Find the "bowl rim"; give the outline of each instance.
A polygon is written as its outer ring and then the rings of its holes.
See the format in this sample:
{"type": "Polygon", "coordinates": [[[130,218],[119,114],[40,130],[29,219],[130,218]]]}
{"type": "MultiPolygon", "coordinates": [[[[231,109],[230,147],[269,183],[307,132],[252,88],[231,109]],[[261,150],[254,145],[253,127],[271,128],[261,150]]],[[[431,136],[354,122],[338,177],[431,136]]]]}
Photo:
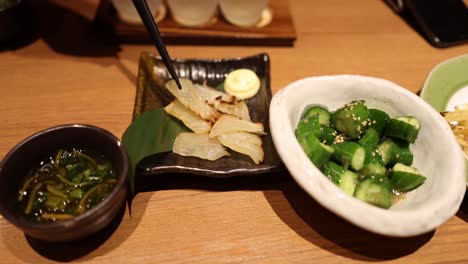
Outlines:
{"type": "MultiPolygon", "coordinates": [[[[433,98],[432,94],[433,94],[431,87],[433,87],[432,83],[434,82],[434,77],[436,80],[438,75],[439,71],[443,71],[448,68],[448,69],[460,66],[459,64],[468,64],[468,54],[463,54],[453,57],[451,57],[442,61],[435,65],[427,75],[423,85],[420,92],[420,97],[433,106],[437,110],[442,112],[446,110],[447,106],[441,107],[432,103],[430,98],[433,98]]],[[[449,100],[454,96],[454,92],[448,96],[447,104],[449,100]]],[[[468,173],[466,176],[466,188],[468,188],[468,173]]],[[[468,158],[464,155],[467,163],[468,162],[468,158]]],[[[468,77],[464,79],[468,82],[468,77]]],[[[445,93],[444,92],[444,96],[449,94],[445,93]]],[[[456,89],[455,92],[456,92],[460,89],[456,89]]]]}
{"type": "Polygon", "coordinates": [[[56,229],[58,227],[68,228],[73,227],[86,220],[89,216],[99,212],[104,207],[107,202],[111,201],[114,197],[118,195],[120,188],[126,188],[127,178],[129,166],[128,161],[128,155],[123,144],[121,142],[114,134],[102,128],[92,125],[80,123],[73,123],[69,124],[62,124],[47,128],[34,133],[22,140],[11,149],[0,162],[0,174],[3,167],[15,153],[19,149],[26,145],[30,142],[49,133],[60,130],[77,128],[90,130],[102,134],[111,140],[118,146],[119,156],[123,162],[122,166],[122,170],[117,179],[117,183],[110,194],[101,202],[92,208],[81,214],[70,219],[52,222],[39,223],[31,221],[19,221],[15,214],[8,210],[5,210],[1,202],[0,205],[0,212],[3,217],[13,224],[21,228],[40,230],[56,229]]]}
{"type": "Polygon", "coordinates": [[[344,74],[346,75],[331,75],[307,77],[290,83],[280,90],[273,97],[270,106],[270,116],[276,117],[270,119],[270,126],[274,144],[282,160],[296,182],[312,197],[324,207],[357,226],[377,234],[399,237],[405,237],[419,235],[435,229],[455,214],[462,202],[465,191],[465,160],[449,126],[436,110],[415,94],[396,84],[387,80],[368,76],[344,74]],[[453,145],[455,172],[458,174],[453,176],[453,181],[448,183],[454,191],[437,201],[429,204],[424,204],[414,211],[404,210],[389,210],[370,205],[344,193],[334,184],[316,167],[312,163],[305,154],[297,141],[293,131],[284,127],[291,123],[291,116],[288,104],[288,94],[300,92],[311,87],[304,87],[305,83],[316,81],[320,82],[329,80],[358,81],[370,82],[380,88],[389,89],[393,95],[407,97],[429,114],[435,120],[442,130],[446,143],[453,145]],[[363,211],[372,217],[363,217],[363,211]],[[298,162],[306,165],[297,167],[298,162]],[[394,221],[395,217],[399,221],[394,221]]]}

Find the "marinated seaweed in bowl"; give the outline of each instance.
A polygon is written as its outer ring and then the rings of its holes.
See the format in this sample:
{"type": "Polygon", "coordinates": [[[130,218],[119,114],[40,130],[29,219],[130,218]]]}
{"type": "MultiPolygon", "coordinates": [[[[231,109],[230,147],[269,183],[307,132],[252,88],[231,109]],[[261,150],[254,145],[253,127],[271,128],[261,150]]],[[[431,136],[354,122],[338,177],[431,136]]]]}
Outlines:
{"type": "Polygon", "coordinates": [[[33,221],[38,222],[45,222],[70,219],[83,213],[97,205],[107,197],[114,188],[117,182],[116,176],[111,163],[104,156],[90,151],[75,149],[66,150],[60,149],[52,156],[41,162],[37,167],[32,170],[19,189],[18,198],[19,206],[26,216],[33,221]]]}

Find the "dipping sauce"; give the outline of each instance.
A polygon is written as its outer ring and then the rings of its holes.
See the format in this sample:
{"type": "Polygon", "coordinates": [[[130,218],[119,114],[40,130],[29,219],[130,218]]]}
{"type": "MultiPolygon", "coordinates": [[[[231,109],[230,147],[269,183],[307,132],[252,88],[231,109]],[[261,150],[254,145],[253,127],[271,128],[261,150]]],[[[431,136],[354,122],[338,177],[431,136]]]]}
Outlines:
{"type": "Polygon", "coordinates": [[[40,163],[38,167],[33,169],[20,187],[18,195],[18,201],[21,209],[28,218],[36,222],[46,222],[70,219],[83,213],[95,206],[105,199],[113,189],[117,182],[116,176],[111,163],[104,156],[89,151],[74,149],[66,150],[60,149],[52,156],[40,163]]]}

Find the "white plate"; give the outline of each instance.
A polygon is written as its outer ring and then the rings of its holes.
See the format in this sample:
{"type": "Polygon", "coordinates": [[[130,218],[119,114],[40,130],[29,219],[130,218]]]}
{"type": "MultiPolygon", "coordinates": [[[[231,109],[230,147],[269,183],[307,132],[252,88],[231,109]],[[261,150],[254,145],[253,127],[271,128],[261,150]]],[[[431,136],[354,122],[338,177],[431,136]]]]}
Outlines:
{"type": "Polygon", "coordinates": [[[270,107],[270,127],[275,146],[281,158],[293,177],[304,190],[322,205],[355,225],[372,232],[385,235],[402,237],[418,235],[435,229],[456,213],[462,201],[465,191],[465,160],[449,126],[436,110],[416,95],[393,83],[382,79],[352,75],[312,77],[296,81],[276,93],[273,98],[270,107]],[[389,209],[383,209],[368,204],[345,194],[314,166],[308,158],[297,141],[294,132],[303,110],[307,105],[314,104],[326,105],[329,109],[333,110],[353,100],[365,100],[369,108],[378,108],[385,111],[392,117],[400,115],[413,115],[420,121],[422,127],[417,140],[411,147],[414,154],[414,165],[427,179],[423,185],[408,194],[404,198],[389,209]]]}
{"type": "MultiPolygon", "coordinates": [[[[426,79],[420,95],[423,99],[440,112],[447,111],[454,111],[455,106],[468,103],[468,54],[454,57],[440,63],[433,68],[426,79]]],[[[466,185],[468,188],[468,173],[466,176],[466,185]]]]}

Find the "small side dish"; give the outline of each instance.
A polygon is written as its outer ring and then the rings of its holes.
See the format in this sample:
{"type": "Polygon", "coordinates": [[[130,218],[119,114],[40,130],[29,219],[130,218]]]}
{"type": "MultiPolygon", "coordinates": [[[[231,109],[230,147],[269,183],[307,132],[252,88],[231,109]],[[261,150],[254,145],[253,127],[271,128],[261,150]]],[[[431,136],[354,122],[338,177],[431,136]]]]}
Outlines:
{"type": "Polygon", "coordinates": [[[410,144],[415,142],[420,129],[419,121],[411,116],[401,116],[392,118],[384,111],[367,107],[364,101],[360,100],[350,102],[330,113],[326,107],[320,106],[313,106],[305,111],[296,129],[296,136],[303,149],[314,164],[334,183],[346,193],[368,203],[384,208],[388,208],[397,201],[399,196],[420,186],[426,179],[417,169],[411,166],[413,162],[413,154],[410,148],[410,144]]]}
{"type": "Polygon", "coordinates": [[[128,184],[128,156],[125,148],[115,136],[104,129],[89,125],[81,124],[70,124],[53,127],[37,132],[19,143],[9,151],[0,164],[0,212],[4,218],[24,232],[30,237],[46,241],[68,241],[82,239],[103,229],[124,209],[128,184]]]}
{"type": "MultiPolygon", "coordinates": [[[[130,186],[144,185],[149,180],[162,173],[170,173],[174,175],[194,175],[217,178],[226,178],[255,175],[267,173],[283,171],[284,167],[274,147],[270,131],[268,111],[271,99],[270,76],[270,60],[268,54],[258,54],[253,56],[233,58],[196,59],[174,59],[174,66],[180,78],[188,79],[195,85],[214,87],[219,91],[224,91],[224,83],[229,73],[237,69],[248,69],[254,71],[260,81],[260,87],[256,95],[243,101],[247,107],[249,116],[252,123],[261,123],[265,132],[261,137],[264,156],[261,164],[255,164],[249,156],[224,148],[230,155],[214,161],[191,156],[182,156],[172,152],[175,139],[181,132],[195,132],[179,121],[179,117],[174,117],[167,114],[164,108],[169,106],[175,98],[167,89],[165,84],[172,79],[161,58],[145,52],[140,55],[139,71],[134,108],[133,120],[122,137],[122,141],[129,153],[131,172],[135,169],[141,172],[137,175],[129,174],[130,186]]],[[[204,120],[193,124],[199,124],[198,133],[207,133],[215,123],[209,124],[204,120]]],[[[191,111],[176,111],[188,116],[189,121],[193,116],[191,111]]],[[[181,102],[171,106],[186,109],[181,102]]],[[[221,126],[219,132],[223,132],[226,127],[221,126]]]]}
{"type": "MultiPolygon", "coordinates": [[[[270,108],[270,131],[277,151],[289,171],[298,184],[321,205],[350,222],[368,231],[389,236],[405,237],[419,235],[433,230],[455,215],[461,204],[466,190],[465,183],[465,159],[452,131],[444,118],[428,104],[415,94],[390,81],[377,78],[354,75],[335,75],[329,76],[310,77],[293,82],[277,92],[272,100],[270,108]],[[312,163],[297,140],[296,130],[306,108],[311,105],[319,104],[331,110],[337,109],[354,100],[363,100],[368,109],[377,109],[385,111],[391,118],[413,116],[418,120],[421,127],[415,141],[411,144],[410,149],[413,154],[413,166],[427,179],[418,188],[406,193],[404,197],[387,209],[363,202],[347,194],[335,184],[316,166],[312,163]]],[[[404,166],[394,169],[405,172],[404,166]]],[[[353,166],[359,165],[359,158],[353,166]]],[[[330,123],[334,122],[331,114],[330,123]]],[[[350,172],[351,163],[347,167],[350,172]]],[[[354,133],[349,134],[354,137],[354,133]]]]}
{"type": "Polygon", "coordinates": [[[454,111],[450,111],[442,112],[443,116],[450,125],[455,136],[455,137],[462,148],[467,159],[468,155],[468,104],[464,104],[455,106],[454,111]]]}
{"type": "MultiPolygon", "coordinates": [[[[457,112],[460,110],[454,109],[458,106],[461,106],[468,103],[468,76],[466,73],[466,65],[468,65],[468,54],[464,54],[456,57],[450,58],[438,64],[431,70],[426,79],[420,93],[421,98],[427,102],[438,112],[453,111],[457,112]]],[[[456,130],[455,134],[460,143],[459,128],[451,127],[456,130]]],[[[468,189],[468,173],[466,176],[466,186],[468,189]]]]}
{"type": "Polygon", "coordinates": [[[98,155],[88,151],[73,149],[67,150],[59,149],[55,154],[46,160],[40,162],[39,166],[33,169],[28,177],[26,177],[19,191],[18,201],[25,215],[34,222],[45,222],[70,219],[85,212],[104,200],[114,188],[117,182],[116,176],[113,170],[111,162],[106,159],[103,155],[98,155]]]}
{"type": "MultiPolygon", "coordinates": [[[[167,82],[166,87],[176,99],[164,108],[167,113],[183,122],[192,132],[180,133],[176,138],[173,147],[173,152],[183,156],[192,156],[212,161],[216,160],[224,156],[231,155],[223,148],[225,147],[237,152],[247,155],[252,159],[255,164],[260,164],[264,159],[264,152],[262,146],[262,140],[260,136],[265,135],[264,128],[262,123],[255,123],[251,121],[250,115],[245,101],[237,99],[236,97],[215,89],[206,85],[194,84],[191,80],[185,79],[181,79],[182,90],[179,90],[174,80],[167,82]]],[[[225,84],[229,84],[228,79],[225,84]]],[[[243,80],[238,80],[238,82],[243,82],[243,80]]]]}

